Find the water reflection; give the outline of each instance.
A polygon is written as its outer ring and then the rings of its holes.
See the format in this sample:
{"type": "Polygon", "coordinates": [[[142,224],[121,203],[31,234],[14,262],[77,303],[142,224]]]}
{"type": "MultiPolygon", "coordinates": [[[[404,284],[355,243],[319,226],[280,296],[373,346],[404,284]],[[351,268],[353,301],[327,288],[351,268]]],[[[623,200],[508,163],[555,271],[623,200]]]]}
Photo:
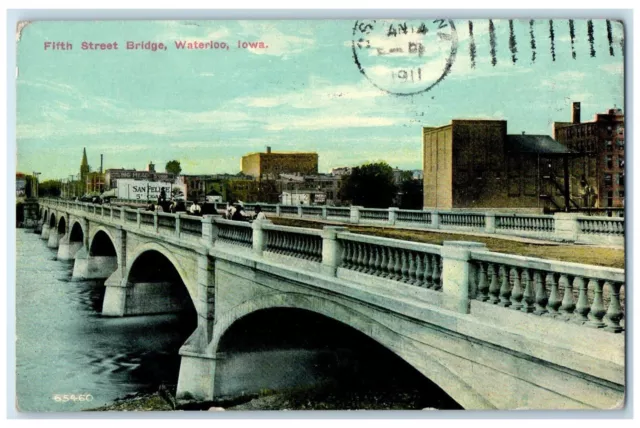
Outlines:
{"type": "Polygon", "coordinates": [[[160,383],[173,384],[177,381],[179,362],[178,350],[193,328],[190,321],[177,314],[118,318],[107,318],[100,315],[104,290],[104,281],[71,281],[73,262],[57,261],[55,250],[47,247],[45,242],[29,230],[17,229],[16,321],[16,366],[18,406],[21,411],[74,411],[103,405],[128,394],[155,390],[160,383]],[[91,393],[93,402],[78,402],[57,403],[52,398],[54,394],[76,394],[91,393]]]}

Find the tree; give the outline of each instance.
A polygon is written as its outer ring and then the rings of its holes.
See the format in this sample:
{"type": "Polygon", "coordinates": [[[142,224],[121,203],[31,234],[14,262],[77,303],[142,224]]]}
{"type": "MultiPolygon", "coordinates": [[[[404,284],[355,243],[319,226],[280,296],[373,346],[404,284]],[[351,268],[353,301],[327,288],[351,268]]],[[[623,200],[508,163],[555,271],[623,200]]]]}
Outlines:
{"type": "Polygon", "coordinates": [[[378,162],[376,163],[366,163],[360,166],[353,168],[350,175],[343,179],[339,193],[340,198],[344,201],[349,201],[354,205],[375,208],[386,208],[391,206],[398,190],[394,182],[393,168],[385,162],[378,162]]]}
{"type": "Polygon", "coordinates": [[[168,174],[169,173],[176,175],[176,176],[179,175],[182,170],[181,168],[180,161],[176,160],[172,160],[166,163],[165,170],[168,174]]]}
{"type": "Polygon", "coordinates": [[[422,209],[423,205],[423,181],[418,179],[414,179],[411,171],[406,171],[401,174],[401,182],[399,187],[400,197],[399,207],[403,209],[422,209]]]}
{"type": "Polygon", "coordinates": [[[53,197],[59,197],[61,194],[61,184],[59,180],[47,180],[39,183],[39,196],[42,197],[48,196],[53,197]]]}

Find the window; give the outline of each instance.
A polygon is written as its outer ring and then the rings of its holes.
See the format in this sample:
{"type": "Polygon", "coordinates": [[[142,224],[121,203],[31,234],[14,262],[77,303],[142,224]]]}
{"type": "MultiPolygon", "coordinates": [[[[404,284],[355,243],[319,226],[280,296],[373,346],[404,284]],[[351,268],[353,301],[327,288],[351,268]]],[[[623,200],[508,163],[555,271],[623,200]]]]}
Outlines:
{"type": "Polygon", "coordinates": [[[607,155],[606,158],[606,168],[608,169],[612,169],[613,167],[613,159],[612,155],[607,155]]]}
{"type": "Polygon", "coordinates": [[[613,147],[612,141],[611,140],[607,140],[605,143],[606,149],[608,151],[612,151],[613,147]]]}
{"type": "Polygon", "coordinates": [[[618,168],[623,169],[624,167],[624,157],[618,157],[618,168]]]}
{"type": "Polygon", "coordinates": [[[609,174],[604,174],[604,184],[607,186],[611,186],[612,184],[612,174],[608,173],[609,174]]]}
{"type": "Polygon", "coordinates": [[[613,205],[613,192],[611,191],[610,190],[607,194],[607,205],[608,207],[612,207],[613,205]]]}
{"type": "MultiPolygon", "coordinates": [[[[620,185],[624,185],[624,173],[621,173],[617,174],[617,184],[620,185]]],[[[605,185],[606,183],[606,176],[605,178],[605,185]]]]}
{"type": "Polygon", "coordinates": [[[624,148],[624,139],[617,139],[616,141],[616,145],[620,148],[624,148]]]}
{"type": "Polygon", "coordinates": [[[620,190],[618,191],[618,195],[620,198],[624,198],[625,197],[624,190],[620,190]]]}

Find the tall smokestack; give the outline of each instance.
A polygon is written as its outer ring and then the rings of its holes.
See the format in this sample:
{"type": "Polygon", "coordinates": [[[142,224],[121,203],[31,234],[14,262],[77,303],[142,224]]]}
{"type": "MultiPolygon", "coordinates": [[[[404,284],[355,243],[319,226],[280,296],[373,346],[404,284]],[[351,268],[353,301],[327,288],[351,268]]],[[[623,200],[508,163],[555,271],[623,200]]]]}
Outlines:
{"type": "Polygon", "coordinates": [[[270,146],[266,146],[266,153],[271,153],[271,148],[270,146]]]}
{"type": "Polygon", "coordinates": [[[573,102],[572,107],[572,123],[574,124],[578,124],[581,122],[580,115],[580,102],[573,102]]]}
{"type": "Polygon", "coordinates": [[[103,170],[103,154],[101,154],[100,157],[101,158],[100,163],[100,174],[102,174],[103,170]]]}

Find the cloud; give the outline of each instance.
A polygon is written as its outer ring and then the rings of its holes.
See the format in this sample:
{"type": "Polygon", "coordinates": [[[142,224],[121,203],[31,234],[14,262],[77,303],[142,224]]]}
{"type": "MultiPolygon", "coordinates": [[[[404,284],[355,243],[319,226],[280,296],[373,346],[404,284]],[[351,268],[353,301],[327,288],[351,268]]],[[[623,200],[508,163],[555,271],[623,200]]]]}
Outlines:
{"type": "Polygon", "coordinates": [[[613,74],[624,75],[624,64],[621,62],[617,63],[615,63],[600,65],[599,68],[604,71],[608,73],[613,74]]]}
{"type": "Polygon", "coordinates": [[[395,119],[387,117],[364,117],[355,115],[349,116],[328,116],[324,115],[319,117],[286,117],[284,120],[272,121],[263,128],[270,131],[291,130],[303,130],[307,131],[328,129],[345,128],[382,127],[395,125],[399,122],[395,119]]]}

